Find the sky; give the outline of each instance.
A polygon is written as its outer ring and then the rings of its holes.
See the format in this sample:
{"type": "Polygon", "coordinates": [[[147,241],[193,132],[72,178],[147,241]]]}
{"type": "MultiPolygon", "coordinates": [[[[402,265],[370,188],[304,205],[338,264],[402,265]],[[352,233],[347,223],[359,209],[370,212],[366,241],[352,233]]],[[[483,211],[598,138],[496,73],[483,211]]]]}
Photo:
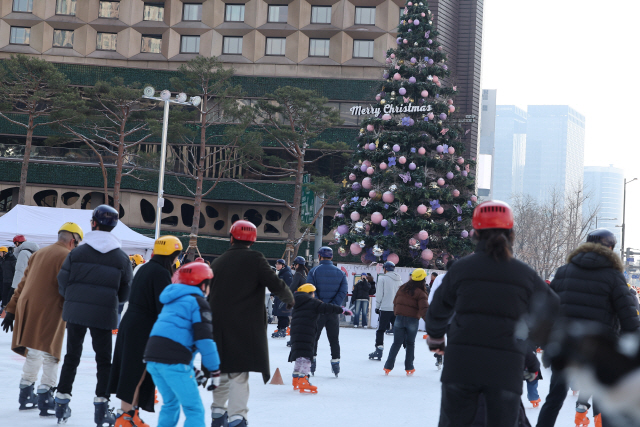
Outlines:
{"type": "Polygon", "coordinates": [[[640,3],[636,0],[620,0],[609,2],[582,0],[533,1],[529,0],[484,0],[482,71],[482,89],[497,89],[497,105],[515,105],[526,109],[526,105],[569,105],[586,117],[585,166],[614,166],[624,169],[627,180],[639,179],[627,186],[626,231],[625,246],[640,249],[640,145],[640,99],[639,72],[637,19],[640,14],[640,3]]]}

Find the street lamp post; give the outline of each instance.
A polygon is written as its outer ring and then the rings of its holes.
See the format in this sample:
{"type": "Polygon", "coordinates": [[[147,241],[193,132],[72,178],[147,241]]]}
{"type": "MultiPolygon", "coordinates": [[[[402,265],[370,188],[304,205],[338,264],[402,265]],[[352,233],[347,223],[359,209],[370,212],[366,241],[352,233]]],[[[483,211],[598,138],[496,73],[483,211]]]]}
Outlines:
{"type": "Polygon", "coordinates": [[[637,178],[631,179],[633,180],[627,181],[625,177],[624,181],[623,200],[623,218],[621,227],[622,229],[622,239],[620,251],[621,251],[621,258],[624,262],[625,261],[624,257],[625,227],[626,202],[626,186],[627,184],[637,180],[637,178]]]}
{"type": "Polygon", "coordinates": [[[188,102],[186,93],[179,93],[173,101],[171,98],[171,92],[165,89],[161,92],[160,97],[155,97],[155,89],[149,86],[144,89],[143,98],[157,101],[164,102],[163,121],[160,165],[159,172],[158,193],[157,208],[155,222],[155,239],[157,240],[160,236],[161,215],[164,204],[163,192],[166,157],[167,136],[168,132],[169,107],[171,103],[188,106],[198,107],[201,102],[200,96],[191,97],[188,102]]]}
{"type": "Polygon", "coordinates": [[[598,227],[598,220],[611,220],[611,221],[615,220],[617,221],[619,219],[615,218],[604,218],[600,217],[600,218],[596,216],[595,218],[595,222],[596,230],[598,227]]]}

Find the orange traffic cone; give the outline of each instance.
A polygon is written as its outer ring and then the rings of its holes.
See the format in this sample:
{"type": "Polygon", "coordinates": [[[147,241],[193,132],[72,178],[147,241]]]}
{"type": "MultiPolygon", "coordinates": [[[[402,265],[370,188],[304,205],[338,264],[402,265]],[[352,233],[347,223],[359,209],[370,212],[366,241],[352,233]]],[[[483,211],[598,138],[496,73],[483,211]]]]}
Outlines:
{"type": "Polygon", "coordinates": [[[275,385],[284,385],[283,379],[279,370],[279,368],[277,368],[270,382],[270,384],[275,385]]]}

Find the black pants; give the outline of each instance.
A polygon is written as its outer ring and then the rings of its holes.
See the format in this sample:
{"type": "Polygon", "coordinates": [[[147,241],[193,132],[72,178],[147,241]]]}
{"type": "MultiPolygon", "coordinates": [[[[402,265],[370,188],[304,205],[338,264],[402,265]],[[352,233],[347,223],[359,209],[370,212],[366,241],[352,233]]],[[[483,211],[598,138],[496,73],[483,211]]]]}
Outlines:
{"type": "Polygon", "coordinates": [[[393,325],[392,321],[395,317],[393,311],[380,311],[379,318],[379,324],[376,333],[376,337],[375,346],[382,346],[384,342],[384,335],[388,328],[393,325]]]}
{"type": "Polygon", "coordinates": [[[9,303],[13,295],[14,291],[14,290],[11,283],[5,284],[1,284],[0,282],[0,290],[2,302],[1,303],[2,307],[6,307],[9,303]]]}
{"type": "Polygon", "coordinates": [[[278,321],[277,328],[280,329],[286,329],[289,325],[289,316],[277,316],[278,321]]]}
{"type": "Polygon", "coordinates": [[[73,384],[82,353],[84,340],[88,328],[89,329],[92,339],[92,345],[96,355],[97,373],[96,397],[103,397],[108,398],[109,394],[107,389],[110,375],[112,351],[112,331],[103,329],[93,328],[89,328],[77,324],[67,323],[67,349],[60,375],[60,379],[58,387],[58,392],[71,394],[73,384]]]}
{"type": "Polygon", "coordinates": [[[487,386],[479,386],[450,383],[442,383],[442,394],[439,427],[464,427],[472,425],[478,409],[478,401],[481,394],[485,397],[486,408],[486,426],[517,427],[519,418],[521,397],[519,393],[487,386]]]}
{"type": "Polygon", "coordinates": [[[314,356],[317,355],[318,342],[323,329],[326,327],[327,335],[331,350],[331,355],[332,359],[340,359],[339,330],[339,314],[323,314],[318,317],[316,339],[314,351],[314,356]]]}
{"type": "MultiPolygon", "coordinates": [[[[569,386],[563,373],[552,369],[549,392],[542,407],[538,418],[537,427],[554,427],[557,417],[569,390],[569,386]]],[[[600,409],[595,399],[593,399],[593,415],[600,414],[600,409]]],[[[580,395],[578,399],[578,403],[587,403],[590,396],[584,396],[580,395]]],[[[605,417],[602,415],[602,426],[605,427],[607,425],[605,417]]]]}

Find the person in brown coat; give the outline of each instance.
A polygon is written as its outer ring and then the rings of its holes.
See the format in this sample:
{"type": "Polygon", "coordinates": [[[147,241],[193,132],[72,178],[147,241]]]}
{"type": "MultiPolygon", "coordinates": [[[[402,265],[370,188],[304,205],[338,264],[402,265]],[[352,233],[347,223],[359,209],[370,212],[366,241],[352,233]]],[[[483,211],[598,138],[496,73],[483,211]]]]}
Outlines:
{"type": "Polygon", "coordinates": [[[14,352],[26,357],[21,381],[19,402],[21,410],[36,408],[36,400],[41,416],[55,415],[47,411],[55,409],[52,388],[56,386],[58,369],[66,324],[62,319],[63,297],[59,294],[57,275],[68,254],[83,238],[82,229],[75,223],[66,223],[59,229],[57,242],[34,253],[29,259],[27,268],[14,294],[6,308],[10,324],[5,328],[14,330],[11,347],[14,352]],[[33,393],[34,385],[41,367],[43,370],[37,396],[33,393]],[[12,326],[15,317],[15,328],[12,326]]]}
{"type": "Polygon", "coordinates": [[[406,347],[405,368],[407,376],[415,374],[414,363],[415,340],[418,330],[419,320],[425,316],[428,306],[428,296],[426,288],[426,271],[420,268],[415,270],[412,274],[410,280],[399,288],[394,299],[394,313],[396,317],[394,325],[394,341],[391,347],[384,369],[386,376],[390,373],[394,366],[396,357],[400,347],[404,345],[406,347]]]}

